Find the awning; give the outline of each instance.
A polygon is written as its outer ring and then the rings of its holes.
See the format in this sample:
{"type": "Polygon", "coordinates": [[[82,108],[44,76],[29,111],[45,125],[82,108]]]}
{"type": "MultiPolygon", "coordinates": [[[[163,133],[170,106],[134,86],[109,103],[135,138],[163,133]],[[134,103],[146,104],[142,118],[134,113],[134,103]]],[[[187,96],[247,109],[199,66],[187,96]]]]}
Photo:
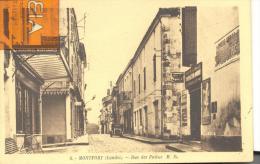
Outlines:
{"type": "Polygon", "coordinates": [[[62,78],[68,78],[72,79],[72,74],[69,68],[68,62],[65,57],[64,52],[64,51],[57,52],[57,50],[52,52],[43,50],[31,51],[30,50],[24,51],[16,50],[17,57],[25,64],[27,64],[42,77],[43,80],[50,80],[62,78]]]}
{"type": "Polygon", "coordinates": [[[43,95],[68,95],[69,93],[69,89],[49,89],[45,91],[44,91],[43,95]]]}

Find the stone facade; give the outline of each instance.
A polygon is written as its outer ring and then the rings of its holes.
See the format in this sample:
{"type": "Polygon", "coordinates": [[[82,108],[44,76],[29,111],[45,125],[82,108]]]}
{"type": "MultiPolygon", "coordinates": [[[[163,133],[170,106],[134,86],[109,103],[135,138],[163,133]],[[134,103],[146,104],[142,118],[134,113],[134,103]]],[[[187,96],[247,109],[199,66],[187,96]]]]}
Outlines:
{"type": "Polygon", "coordinates": [[[236,7],[231,7],[225,10],[226,14],[232,15],[232,20],[226,20],[224,15],[219,13],[225,9],[216,9],[212,10],[193,7],[185,7],[181,8],[176,8],[160,9],[147,31],[135,53],[125,69],[116,82],[114,98],[115,105],[113,109],[114,113],[113,118],[126,127],[131,124],[129,129],[132,134],[174,140],[185,142],[190,142],[195,141],[200,143],[204,149],[208,150],[227,151],[241,151],[241,120],[240,91],[239,36],[238,12],[236,7]],[[120,93],[131,92],[130,102],[128,108],[120,106],[120,93]],[[217,28],[212,28],[216,22],[213,20],[206,20],[202,15],[207,13],[211,15],[219,14],[218,21],[222,22],[221,27],[217,28]],[[213,37],[206,37],[201,33],[205,31],[214,33],[213,37]],[[125,114],[128,110],[133,112],[125,114]],[[223,146],[224,143],[229,146],[223,146]]]}

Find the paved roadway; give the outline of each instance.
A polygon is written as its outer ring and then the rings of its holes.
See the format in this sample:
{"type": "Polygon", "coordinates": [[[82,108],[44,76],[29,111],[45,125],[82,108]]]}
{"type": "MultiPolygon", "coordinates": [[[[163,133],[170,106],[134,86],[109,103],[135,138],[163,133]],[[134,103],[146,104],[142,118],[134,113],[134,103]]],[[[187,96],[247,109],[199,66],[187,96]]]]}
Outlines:
{"type": "Polygon", "coordinates": [[[165,148],[165,144],[154,144],[142,143],[142,142],[129,139],[125,138],[116,137],[116,136],[111,138],[109,135],[105,134],[93,134],[88,136],[89,144],[90,145],[75,146],[71,146],[60,148],[53,149],[52,151],[44,152],[47,153],[105,153],[114,152],[119,153],[144,152],[170,152],[172,151],[165,148]]]}

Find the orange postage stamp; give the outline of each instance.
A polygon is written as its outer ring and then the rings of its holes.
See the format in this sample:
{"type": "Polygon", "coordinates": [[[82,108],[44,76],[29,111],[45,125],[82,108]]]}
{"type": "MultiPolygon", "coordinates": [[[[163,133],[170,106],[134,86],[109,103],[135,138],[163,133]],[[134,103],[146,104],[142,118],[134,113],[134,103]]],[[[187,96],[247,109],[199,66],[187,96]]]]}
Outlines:
{"type": "Polygon", "coordinates": [[[2,28],[0,30],[0,37],[1,43],[0,48],[16,49],[20,49],[51,48],[59,47],[59,0],[0,0],[0,19],[3,20],[0,24],[2,28]]]}

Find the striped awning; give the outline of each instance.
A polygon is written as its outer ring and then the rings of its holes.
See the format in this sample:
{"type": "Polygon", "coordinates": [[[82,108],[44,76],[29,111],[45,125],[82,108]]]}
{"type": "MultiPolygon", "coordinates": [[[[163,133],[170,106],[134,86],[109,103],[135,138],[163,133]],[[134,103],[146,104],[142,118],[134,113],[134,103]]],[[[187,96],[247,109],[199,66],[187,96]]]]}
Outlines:
{"type": "Polygon", "coordinates": [[[44,51],[40,52],[34,52],[26,51],[26,54],[24,51],[23,53],[19,52],[17,54],[19,55],[17,55],[23,62],[27,64],[42,77],[43,80],[49,80],[63,78],[72,78],[72,75],[68,65],[68,63],[63,52],[63,51],[51,53],[50,52],[46,53],[44,51]]]}
{"type": "Polygon", "coordinates": [[[69,89],[49,89],[45,91],[41,94],[46,95],[68,95],[69,93],[69,89]]]}

